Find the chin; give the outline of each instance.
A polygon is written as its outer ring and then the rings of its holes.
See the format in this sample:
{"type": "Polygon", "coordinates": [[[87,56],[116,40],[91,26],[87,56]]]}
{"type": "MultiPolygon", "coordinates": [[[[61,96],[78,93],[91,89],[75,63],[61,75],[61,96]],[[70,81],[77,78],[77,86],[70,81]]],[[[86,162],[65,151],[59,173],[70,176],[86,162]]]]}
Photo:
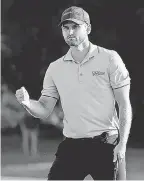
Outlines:
{"type": "Polygon", "coordinates": [[[72,42],[68,42],[66,43],[70,46],[78,46],[77,43],[72,42]]]}
{"type": "Polygon", "coordinates": [[[66,42],[70,47],[73,46],[78,46],[77,43],[77,42],[70,41],[66,41],[66,42]]]}

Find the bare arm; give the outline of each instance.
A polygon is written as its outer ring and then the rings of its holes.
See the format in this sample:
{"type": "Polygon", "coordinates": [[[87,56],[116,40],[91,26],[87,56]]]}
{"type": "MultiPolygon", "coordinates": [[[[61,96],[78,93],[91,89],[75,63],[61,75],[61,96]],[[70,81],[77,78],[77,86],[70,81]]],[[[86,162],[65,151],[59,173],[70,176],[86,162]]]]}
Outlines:
{"type": "Polygon", "coordinates": [[[119,114],[120,130],[119,128],[120,134],[120,144],[125,145],[127,144],[127,142],[129,135],[131,126],[132,116],[132,109],[129,96],[130,89],[130,85],[126,85],[126,86],[120,88],[114,89],[114,92],[115,98],[118,104],[119,110],[119,114]]]}
{"type": "Polygon", "coordinates": [[[28,112],[33,116],[41,119],[44,120],[51,114],[56,104],[57,100],[56,98],[44,96],[41,96],[39,100],[38,101],[34,100],[31,100],[30,98],[30,102],[29,106],[25,105],[23,105],[28,112]]]}
{"type": "Polygon", "coordinates": [[[41,96],[38,101],[33,100],[29,98],[29,95],[27,91],[24,87],[22,87],[16,91],[16,97],[19,103],[23,105],[26,110],[33,116],[41,119],[46,120],[46,119],[52,112],[55,106],[57,101],[59,98],[59,94],[57,88],[53,79],[50,66],[49,67],[46,72],[43,83],[43,89],[41,93],[41,96]]]}

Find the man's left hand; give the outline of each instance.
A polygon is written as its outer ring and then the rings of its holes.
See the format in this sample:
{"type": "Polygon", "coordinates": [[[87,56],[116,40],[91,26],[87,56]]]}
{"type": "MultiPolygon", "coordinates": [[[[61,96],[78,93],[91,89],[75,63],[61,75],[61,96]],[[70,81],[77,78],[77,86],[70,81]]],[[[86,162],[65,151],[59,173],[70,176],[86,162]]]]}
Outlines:
{"type": "Polygon", "coordinates": [[[114,151],[114,155],[113,162],[115,162],[118,158],[121,163],[122,161],[125,157],[126,147],[127,146],[120,143],[115,147],[114,151]]]}

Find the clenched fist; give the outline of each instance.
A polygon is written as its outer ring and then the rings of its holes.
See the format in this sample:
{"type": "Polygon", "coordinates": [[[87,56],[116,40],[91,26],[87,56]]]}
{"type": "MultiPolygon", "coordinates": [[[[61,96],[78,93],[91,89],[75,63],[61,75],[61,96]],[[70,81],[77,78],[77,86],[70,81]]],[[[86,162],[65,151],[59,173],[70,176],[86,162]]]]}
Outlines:
{"type": "Polygon", "coordinates": [[[29,95],[27,91],[24,87],[22,87],[16,91],[16,95],[15,93],[17,99],[19,103],[28,106],[26,107],[30,107],[30,102],[29,95]]]}

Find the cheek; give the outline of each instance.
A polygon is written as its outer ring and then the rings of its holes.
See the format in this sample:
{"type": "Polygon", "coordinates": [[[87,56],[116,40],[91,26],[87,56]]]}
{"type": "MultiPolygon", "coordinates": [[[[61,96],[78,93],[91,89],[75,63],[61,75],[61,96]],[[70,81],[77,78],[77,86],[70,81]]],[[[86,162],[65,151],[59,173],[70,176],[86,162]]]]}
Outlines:
{"type": "Polygon", "coordinates": [[[66,33],[62,33],[64,39],[66,39],[67,36],[66,33]]]}
{"type": "Polygon", "coordinates": [[[82,35],[85,36],[87,35],[87,30],[85,29],[84,28],[81,32],[82,35]]]}
{"type": "Polygon", "coordinates": [[[64,31],[63,30],[62,32],[63,38],[65,35],[64,31]]]}
{"type": "Polygon", "coordinates": [[[82,39],[86,37],[87,36],[87,32],[83,31],[81,31],[77,34],[79,34],[79,38],[82,39]]]}

